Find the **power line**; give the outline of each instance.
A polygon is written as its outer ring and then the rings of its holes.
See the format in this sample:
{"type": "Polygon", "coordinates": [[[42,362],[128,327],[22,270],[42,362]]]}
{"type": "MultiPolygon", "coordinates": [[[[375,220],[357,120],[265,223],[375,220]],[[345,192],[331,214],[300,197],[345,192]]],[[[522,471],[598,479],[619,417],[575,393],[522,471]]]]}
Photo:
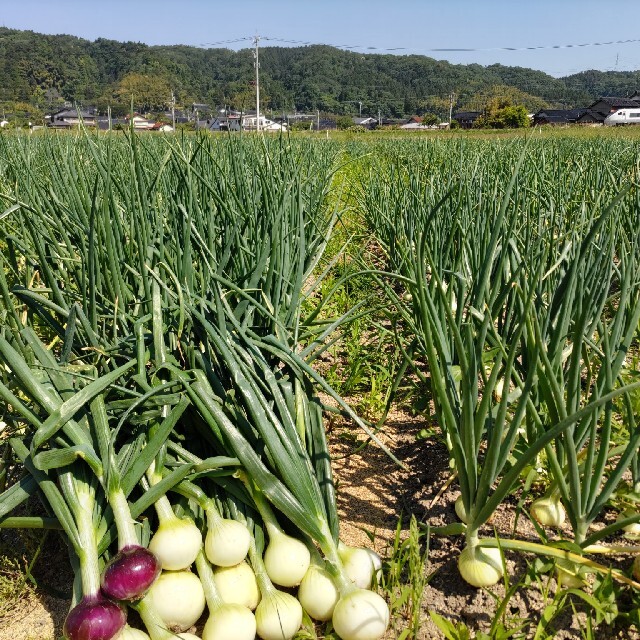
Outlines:
{"type": "MultiPolygon", "coordinates": [[[[385,51],[389,52],[396,51],[449,52],[479,52],[502,51],[527,51],[580,48],[640,43],[640,39],[629,39],[582,43],[574,43],[512,47],[480,47],[476,48],[444,47],[435,48],[413,47],[381,47],[351,44],[335,44],[262,36],[262,40],[305,46],[330,46],[335,48],[351,50],[356,49],[362,49],[370,51],[385,51]]],[[[237,43],[254,39],[249,37],[245,37],[210,43],[201,44],[202,47],[237,43]]]]}
{"type": "Polygon", "coordinates": [[[217,42],[209,43],[203,43],[198,46],[205,47],[214,47],[225,44],[232,44],[252,40],[252,38],[248,37],[244,37],[240,38],[223,40],[217,42]]]}

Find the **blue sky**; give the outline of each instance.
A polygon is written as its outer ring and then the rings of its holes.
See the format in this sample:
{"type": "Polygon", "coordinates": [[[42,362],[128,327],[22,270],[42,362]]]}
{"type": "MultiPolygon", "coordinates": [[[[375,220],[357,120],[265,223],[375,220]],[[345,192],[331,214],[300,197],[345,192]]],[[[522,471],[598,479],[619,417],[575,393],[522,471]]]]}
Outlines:
{"type": "MultiPolygon", "coordinates": [[[[288,41],[345,45],[366,55],[370,53],[422,54],[456,63],[500,64],[531,67],[558,77],[589,69],[610,70],[640,70],[640,11],[638,0],[616,0],[610,3],[599,0],[455,0],[405,0],[401,2],[386,0],[272,0],[100,0],[93,2],[70,0],[0,0],[0,25],[52,34],[65,33],[92,40],[100,37],[156,44],[184,44],[198,46],[251,37],[257,33],[271,39],[262,43],[289,46],[288,41]],[[464,52],[432,51],[461,48],[475,50],[464,52]],[[601,44],[626,40],[639,40],[631,43],[601,44]],[[508,51],[503,48],[521,49],[527,47],[537,49],[508,51]],[[568,47],[563,45],[589,45],[568,47]]],[[[248,46],[248,39],[224,45],[236,49],[248,46]]]]}

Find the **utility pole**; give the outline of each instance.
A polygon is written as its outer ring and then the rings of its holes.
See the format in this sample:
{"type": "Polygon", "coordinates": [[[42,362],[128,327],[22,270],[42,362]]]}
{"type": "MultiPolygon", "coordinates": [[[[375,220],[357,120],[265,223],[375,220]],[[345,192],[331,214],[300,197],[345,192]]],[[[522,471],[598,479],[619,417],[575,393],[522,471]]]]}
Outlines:
{"type": "Polygon", "coordinates": [[[451,91],[450,95],[450,99],[449,118],[449,129],[451,128],[452,118],[452,114],[453,106],[455,98],[455,93],[451,91]]]}
{"type": "Polygon", "coordinates": [[[172,119],[172,123],[173,131],[175,132],[176,127],[175,116],[175,96],[172,90],[171,97],[171,105],[172,119]]]}
{"type": "Polygon", "coordinates": [[[255,59],[256,81],[256,130],[259,131],[260,129],[260,100],[259,77],[259,47],[260,35],[255,35],[253,40],[255,47],[254,57],[255,59]]]}
{"type": "Polygon", "coordinates": [[[318,108],[317,113],[317,130],[319,133],[320,127],[320,112],[318,108]]]}

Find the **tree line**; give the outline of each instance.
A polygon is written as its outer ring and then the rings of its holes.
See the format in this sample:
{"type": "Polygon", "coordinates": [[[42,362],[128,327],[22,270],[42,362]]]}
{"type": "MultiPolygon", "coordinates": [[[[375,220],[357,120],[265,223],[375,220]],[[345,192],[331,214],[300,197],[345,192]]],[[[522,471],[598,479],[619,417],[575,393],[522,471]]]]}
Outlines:
{"type": "MultiPolygon", "coordinates": [[[[601,95],[625,95],[640,86],[640,72],[609,72],[589,71],[561,78],[555,78],[537,70],[499,65],[456,65],[419,55],[360,54],[323,45],[300,47],[264,47],[260,49],[262,106],[273,113],[310,112],[318,111],[339,115],[382,115],[389,118],[430,114],[445,120],[452,105],[455,110],[484,110],[499,92],[509,93],[508,102],[533,111],[543,108],[570,108],[587,105],[601,95]]],[[[140,43],[101,39],[90,41],[67,35],[47,35],[1,27],[0,32],[0,105],[34,115],[52,111],[66,102],[95,106],[104,113],[109,106],[114,114],[127,113],[133,100],[136,109],[149,112],[165,111],[173,101],[178,106],[199,102],[248,110],[254,105],[255,88],[252,50],[207,49],[184,46],[150,46],[140,43]]]]}

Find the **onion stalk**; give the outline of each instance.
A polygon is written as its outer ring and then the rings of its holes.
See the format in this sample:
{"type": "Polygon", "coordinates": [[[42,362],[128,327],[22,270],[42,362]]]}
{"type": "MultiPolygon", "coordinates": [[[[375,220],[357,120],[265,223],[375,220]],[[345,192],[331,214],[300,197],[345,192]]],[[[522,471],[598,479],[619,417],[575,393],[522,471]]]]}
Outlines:
{"type": "Polygon", "coordinates": [[[455,512],[461,522],[468,525],[468,516],[465,509],[463,500],[460,494],[456,499],[454,505],[455,512]]]}
{"type": "Polygon", "coordinates": [[[77,543],[74,547],[79,559],[82,590],[82,598],[70,611],[64,622],[63,633],[68,640],[112,640],[126,625],[126,612],[121,606],[103,596],[100,590],[100,575],[98,565],[97,538],[93,518],[95,503],[94,490],[82,477],[81,472],[73,476],[69,469],[60,475],[60,483],[68,498],[75,495],[75,502],[73,506],[77,527],[78,536],[77,543]]]}
{"type": "Polygon", "coordinates": [[[257,549],[255,540],[252,536],[249,551],[249,556],[256,578],[260,590],[261,598],[255,612],[256,627],[258,636],[264,640],[291,640],[301,626],[303,614],[301,605],[297,599],[288,593],[276,589],[268,574],[263,560],[257,549]]]}

